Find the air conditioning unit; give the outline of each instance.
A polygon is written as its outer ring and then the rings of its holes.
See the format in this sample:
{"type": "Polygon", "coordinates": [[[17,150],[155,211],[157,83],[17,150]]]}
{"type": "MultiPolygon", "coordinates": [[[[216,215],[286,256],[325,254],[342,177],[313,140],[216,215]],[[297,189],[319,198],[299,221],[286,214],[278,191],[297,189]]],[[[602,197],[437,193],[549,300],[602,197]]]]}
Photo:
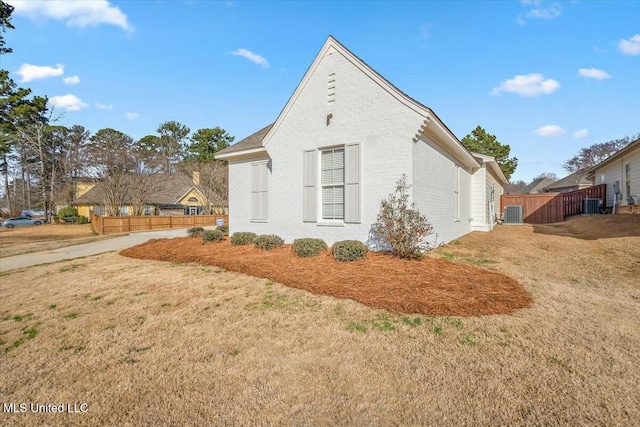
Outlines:
{"type": "Polygon", "coordinates": [[[508,205],[510,206],[505,206],[504,211],[504,224],[519,224],[523,223],[523,205],[508,205]]]}
{"type": "Polygon", "coordinates": [[[594,214],[599,214],[600,212],[600,208],[602,201],[601,199],[597,198],[586,198],[584,199],[583,200],[583,214],[587,215],[594,214]]]}

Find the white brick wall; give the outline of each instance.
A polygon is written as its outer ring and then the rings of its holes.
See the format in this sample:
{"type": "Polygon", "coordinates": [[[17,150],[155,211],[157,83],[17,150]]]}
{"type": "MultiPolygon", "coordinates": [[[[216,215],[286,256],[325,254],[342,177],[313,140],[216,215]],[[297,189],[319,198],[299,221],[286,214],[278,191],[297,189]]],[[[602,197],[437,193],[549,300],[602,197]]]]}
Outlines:
{"type": "Polygon", "coordinates": [[[471,174],[465,167],[460,165],[460,213],[459,220],[455,222],[455,196],[454,192],[456,163],[452,157],[431,140],[422,136],[413,146],[413,200],[418,210],[426,216],[434,229],[433,239],[440,243],[446,243],[471,231],[470,219],[471,215],[471,174]]]}
{"type": "Polygon", "coordinates": [[[427,215],[437,234],[437,242],[447,242],[470,231],[471,203],[471,173],[462,166],[460,176],[460,221],[454,223],[454,164],[450,156],[428,139],[412,141],[423,123],[423,117],[405,106],[337,51],[333,51],[325,56],[312,73],[290,108],[266,145],[272,165],[269,187],[269,218],[267,223],[250,222],[250,161],[230,162],[230,232],[243,231],[278,234],[288,242],[301,237],[320,237],[330,244],[337,240],[354,239],[366,242],[380,207],[380,202],[394,190],[396,181],[405,173],[409,183],[413,183],[413,197],[420,211],[427,215]],[[324,148],[348,143],[360,143],[361,159],[361,224],[350,224],[304,223],[302,205],[303,183],[303,150],[324,148]],[[335,102],[328,103],[327,75],[335,73],[335,102]],[[332,114],[331,123],[326,125],[327,114],[332,114]]]}
{"type": "Polygon", "coordinates": [[[352,239],[367,241],[371,225],[375,222],[381,201],[394,189],[395,183],[404,172],[411,181],[411,168],[412,138],[420,128],[422,118],[404,106],[340,54],[335,52],[325,57],[314,72],[266,147],[272,160],[272,170],[269,192],[269,224],[252,223],[248,220],[250,209],[248,163],[230,163],[231,192],[230,197],[230,231],[252,231],[258,233],[276,233],[288,242],[301,237],[321,237],[330,244],[337,240],[352,239]],[[361,224],[323,225],[322,221],[315,223],[303,223],[302,218],[302,204],[303,150],[321,148],[355,142],[361,143],[361,224]],[[335,73],[335,102],[328,105],[327,75],[335,73]],[[330,125],[326,125],[327,114],[333,114],[330,125]]]}

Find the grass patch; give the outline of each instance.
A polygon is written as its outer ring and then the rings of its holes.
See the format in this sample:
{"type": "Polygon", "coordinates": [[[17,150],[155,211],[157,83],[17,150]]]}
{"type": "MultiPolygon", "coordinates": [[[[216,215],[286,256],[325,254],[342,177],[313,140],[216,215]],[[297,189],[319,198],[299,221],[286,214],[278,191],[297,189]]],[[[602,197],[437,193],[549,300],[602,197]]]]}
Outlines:
{"type": "Polygon", "coordinates": [[[412,319],[409,317],[405,316],[403,317],[402,318],[402,323],[411,327],[414,327],[422,325],[423,321],[420,317],[416,317],[412,319]]]}
{"type": "Polygon", "coordinates": [[[16,315],[12,317],[13,320],[17,322],[33,320],[34,314],[32,313],[27,313],[29,314],[21,315],[16,315]]]}
{"type": "Polygon", "coordinates": [[[79,314],[77,313],[71,313],[69,314],[64,316],[64,319],[68,320],[72,320],[78,318],[79,316],[79,314]]]}
{"type": "Polygon", "coordinates": [[[476,342],[475,338],[473,334],[465,334],[459,339],[460,344],[470,346],[475,346],[476,342]]]}
{"type": "Polygon", "coordinates": [[[57,308],[57,305],[55,304],[51,304],[47,307],[50,309],[54,309],[57,308]]]}
{"type": "Polygon", "coordinates": [[[63,267],[58,271],[61,273],[62,273],[70,271],[83,267],[85,267],[85,264],[71,264],[71,265],[63,267]]]}
{"type": "Polygon", "coordinates": [[[477,257],[450,252],[442,251],[438,253],[441,257],[441,258],[451,262],[462,263],[471,265],[476,266],[480,266],[493,264],[497,264],[498,261],[490,259],[477,257]]]}
{"type": "Polygon", "coordinates": [[[354,332],[365,333],[367,332],[367,328],[363,325],[361,323],[355,322],[350,322],[347,328],[349,331],[354,332]]]}
{"type": "Polygon", "coordinates": [[[36,337],[39,332],[35,327],[31,327],[31,328],[23,330],[23,334],[26,335],[27,339],[32,339],[36,337]]]}

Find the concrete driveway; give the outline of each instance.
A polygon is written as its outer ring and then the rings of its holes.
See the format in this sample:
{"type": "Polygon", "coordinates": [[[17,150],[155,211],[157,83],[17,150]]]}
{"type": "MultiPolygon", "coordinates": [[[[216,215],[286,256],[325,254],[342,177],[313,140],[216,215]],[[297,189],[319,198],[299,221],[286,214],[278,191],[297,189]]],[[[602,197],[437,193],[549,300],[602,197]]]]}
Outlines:
{"type": "Polygon", "coordinates": [[[187,228],[174,229],[132,233],[128,235],[106,240],[70,246],[43,252],[36,252],[8,257],[0,258],[0,272],[12,270],[36,265],[89,256],[107,252],[122,250],[145,242],[152,239],[182,237],[187,237],[186,232],[187,228]]]}

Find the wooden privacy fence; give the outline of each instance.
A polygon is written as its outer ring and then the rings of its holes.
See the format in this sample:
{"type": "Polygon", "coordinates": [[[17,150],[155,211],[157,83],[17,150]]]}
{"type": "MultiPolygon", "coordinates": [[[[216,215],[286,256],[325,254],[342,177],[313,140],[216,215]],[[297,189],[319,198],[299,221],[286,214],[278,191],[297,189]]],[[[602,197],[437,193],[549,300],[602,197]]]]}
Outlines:
{"type": "Polygon", "coordinates": [[[504,213],[504,207],[511,205],[519,205],[523,207],[523,220],[525,223],[538,224],[560,222],[564,219],[563,214],[562,197],[562,193],[541,193],[539,194],[505,194],[501,196],[501,212],[504,213]]]}
{"type": "Polygon", "coordinates": [[[606,203],[606,185],[602,184],[584,189],[566,193],[515,194],[505,194],[501,196],[501,212],[504,213],[505,206],[514,205],[519,205],[523,207],[523,220],[525,223],[536,224],[559,222],[563,221],[566,217],[583,213],[583,200],[589,198],[595,198],[603,200],[603,208],[606,203]]]}
{"type": "Polygon", "coordinates": [[[583,199],[590,198],[601,199],[603,203],[603,208],[606,207],[606,184],[602,184],[579,190],[568,193],[563,193],[563,214],[565,217],[584,213],[583,212],[583,199]]]}
{"type": "Polygon", "coordinates": [[[146,231],[175,228],[184,228],[200,226],[215,226],[217,220],[222,219],[225,225],[228,225],[228,215],[169,215],[165,216],[161,215],[157,216],[150,215],[146,216],[108,216],[92,215],[91,224],[94,231],[100,234],[107,234],[122,233],[138,231],[146,231]]]}

